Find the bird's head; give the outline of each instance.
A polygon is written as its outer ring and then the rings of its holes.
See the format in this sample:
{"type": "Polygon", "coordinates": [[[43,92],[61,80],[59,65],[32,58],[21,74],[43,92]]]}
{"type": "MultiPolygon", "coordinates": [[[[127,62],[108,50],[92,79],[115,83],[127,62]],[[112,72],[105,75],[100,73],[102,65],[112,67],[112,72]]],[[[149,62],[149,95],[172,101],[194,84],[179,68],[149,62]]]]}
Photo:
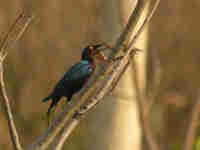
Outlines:
{"type": "Polygon", "coordinates": [[[84,60],[93,61],[94,57],[98,58],[100,60],[106,60],[107,58],[103,53],[102,51],[103,49],[104,44],[98,44],[96,45],[89,45],[86,47],[84,49],[82,53],[82,60],[84,60]]]}

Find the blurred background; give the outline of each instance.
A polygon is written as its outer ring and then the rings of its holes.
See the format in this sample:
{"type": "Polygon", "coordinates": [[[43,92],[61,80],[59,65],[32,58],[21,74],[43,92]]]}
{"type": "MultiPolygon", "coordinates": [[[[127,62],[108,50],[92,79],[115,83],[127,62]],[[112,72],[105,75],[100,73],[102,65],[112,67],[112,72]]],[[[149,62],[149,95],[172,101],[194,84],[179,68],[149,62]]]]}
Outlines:
{"type": "MultiPolygon", "coordinates": [[[[80,59],[81,51],[87,44],[105,42],[114,42],[119,36],[124,27],[131,12],[134,8],[135,2],[131,0],[75,0],[62,0],[58,1],[52,0],[36,0],[32,1],[18,0],[7,0],[1,2],[0,9],[0,39],[2,39],[16,17],[20,10],[24,9],[28,13],[34,13],[36,17],[19,42],[10,51],[5,64],[6,87],[10,97],[16,123],[23,145],[27,145],[33,142],[37,137],[43,133],[48,126],[44,116],[49,105],[40,101],[47,95],[62,76],[65,71],[74,63],[80,59]]],[[[154,53],[159,58],[161,72],[160,83],[155,96],[155,101],[150,113],[151,128],[162,150],[172,149],[177,150],[182,149],[183,143],[187,129],[191,112],[199,90],[200,62],[199,41],[200,25],[199,16],[200,2],[197,0],[169,0],[161,2],[150,24],[140,38],[137,44],[138,47],[145,50],[136,57],[141,70],[140,72],[141,84],[149,93],[153,89],[154,75],[156,71],[154,64],[154,53]]],[[[105,99],[86,120],[84,120],[78,128],[65,144],[65,149],[80,150],[101,149],[114,150],[136,150],[149,149],[145,145],[141,131],[141,127],[139,122],[138,109],[135,99],[133,76],[133,67],[130,66],[121,80],[119,85],[112,95],[108,95],[105,99]]],[[[1,110],[0,125],[0,149],[12,149],[6,120],[1,110]]],[[[193,149],[198,149],[198,137],[193,149]]]]}

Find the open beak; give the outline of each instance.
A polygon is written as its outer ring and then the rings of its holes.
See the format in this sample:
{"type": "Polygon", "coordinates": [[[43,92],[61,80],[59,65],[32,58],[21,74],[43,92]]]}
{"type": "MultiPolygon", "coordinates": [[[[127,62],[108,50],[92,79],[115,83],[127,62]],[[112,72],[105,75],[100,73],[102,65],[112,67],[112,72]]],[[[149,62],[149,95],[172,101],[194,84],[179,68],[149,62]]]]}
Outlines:
{"type": "Polygon", "coordinates": [[[93,55],[97,60],[101,62],[107,60],[108,59],[104,54],[103,52],[105,48],[104,44],[97,44],[99,45],[94,45],[94,50],[95,48],[93,55]]]}
{"type": "Polygon", "coordinates": [[[94,45],[94,47],[96,50],[97,51],[111,50],[113,50],[113,47],[109,45],[106,43],[100,43],[102,44],[94,45]]]}
{"type": "Polygon", "coordinates": [[[110,50],[114,49],[111,47],[111,46],[105,43],[101,43],[101,44],[94,45],[94,48],[95,50],[93,54],[99,61],[103,61],[108,60],[108,57],[104,55],[103,51],[111,49],[110,50]]]}

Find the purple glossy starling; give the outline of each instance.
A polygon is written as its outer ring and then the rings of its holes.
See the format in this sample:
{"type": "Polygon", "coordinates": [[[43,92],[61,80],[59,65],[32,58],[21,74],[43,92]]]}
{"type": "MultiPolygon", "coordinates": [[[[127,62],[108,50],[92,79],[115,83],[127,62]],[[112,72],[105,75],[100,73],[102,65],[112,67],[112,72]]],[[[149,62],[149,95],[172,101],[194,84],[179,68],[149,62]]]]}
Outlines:
{"type": "Polygon", "coordinates": [[[57,84],[53,90],[48,97],[45,98],[41,101],[46,102],[50,100],[51,100],[51,103],[47,113],[49,115],[53,107],[56,107],[57,104],[62,97],[66,97],[68,102],[69,101],[70,101],[73,95],[81,89],[89,79],[93,73],[95,69],[95,64],[94,57],[97,56],[99,60],[105,60],[106,58],[101,51],[101,46],[106,46],[103,44],[99,44],[97,45],[90,45],[85,48],[84,49],[82,53],[82,57],[81,61],[75,64],[65,73],[63,77],[57,84]]]}

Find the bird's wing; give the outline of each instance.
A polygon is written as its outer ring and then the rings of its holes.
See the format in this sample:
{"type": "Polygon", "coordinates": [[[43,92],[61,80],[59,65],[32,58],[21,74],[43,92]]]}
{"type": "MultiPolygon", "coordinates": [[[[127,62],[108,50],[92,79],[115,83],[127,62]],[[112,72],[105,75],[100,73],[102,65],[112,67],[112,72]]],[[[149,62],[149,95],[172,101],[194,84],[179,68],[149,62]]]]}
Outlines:
{"type": "Polygon", "coordinates": [[[59,88],[66,87],[64,86],[70,82],[76,81],[77,80],[86,78],[90,76],[93,71],[93,70],[87,61],[82,61],[78,63],[73,65],[64,75],[63,77],[59,82],[56,87],[57,88],[59,88]]]}

